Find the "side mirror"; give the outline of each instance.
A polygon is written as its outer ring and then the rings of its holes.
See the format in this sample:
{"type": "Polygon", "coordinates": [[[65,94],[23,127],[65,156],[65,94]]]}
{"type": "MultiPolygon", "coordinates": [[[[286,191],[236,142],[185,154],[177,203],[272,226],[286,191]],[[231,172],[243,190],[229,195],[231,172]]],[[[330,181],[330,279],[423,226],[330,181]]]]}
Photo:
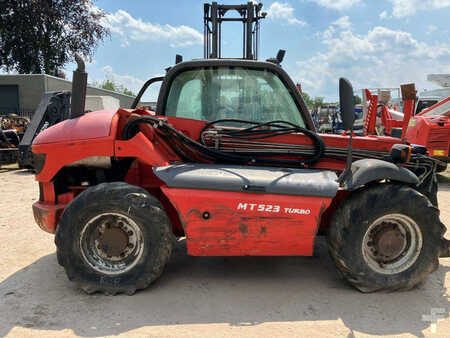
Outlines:
{"type": "Polygon", "coordinates": [[[339,83],[340,110],[344,131],[352,130],[355,119],[355,111],[354,96],[353,89],[351,84],[348,80],[344,78],[340,78],[339,83]]]}

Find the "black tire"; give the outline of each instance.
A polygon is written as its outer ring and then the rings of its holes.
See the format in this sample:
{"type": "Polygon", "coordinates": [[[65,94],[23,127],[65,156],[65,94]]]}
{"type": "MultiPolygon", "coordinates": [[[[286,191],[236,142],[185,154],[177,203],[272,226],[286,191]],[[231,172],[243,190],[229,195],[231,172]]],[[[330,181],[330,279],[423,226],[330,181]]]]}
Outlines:
{"type": "MultiPolygon", "coordinates": [[[[137,290],[146,288],[160,276],[171,255],[174,240],[169,219],[160,202],[145,190],[139,187],[129,185],[125,183],[105,183],[89,188],[75,198],[68,206],[61,217],[57,227],[55,239],[58,261],[65,269],[68,278],[76,283],[83,290],[88,293],[101,292],[114,295],[118,293],[132,294],[137,290]],[[127,220],[133,224],[136,241],[135,245],[136,249],[129,249],[132,231],[125,229],[124,234],[128,240],[125,248],[129,253],[127,258],[133,262],[127,270],[107,271],[108,265],[96,265],[99,255],[92,261],[93,252],[99,252],[106,249],[106,244],[90,245],[101,237],[100,228],[106,226],[108,230],[121,231],[119,226],[111,226],[106,219],[100,227],[94,220],[103,217],[114,217],[127,220]]],[[[111,256],[102,256],[99,261],[110,263],[111,256]]],[[[111,264],[122,264],[118,253],[114,258],[120,261],[111,264]]],[[[110,247],[114,246],[109,242],[110,247]]]]}
{"type": "Polygon", "coordinates": [[[441,238],[445,231],[445,226],[439,221],[439,210],[431,204],[425,196],[413,189],[404,185],[387,183],[365,188],[353,194],[339,206],[332,218],[328,234],[328,245],[330,254],[341,276],[361,292],[408,290],[422,282],[427,276],[438,268],[441,243],[441,238]],[[400,236],[403,244],[392,261],[374,264],[368,256],[373,255],[381,255],[376,251],[379,247],[375,245],[370,236],[376,237],[390,227],[396,228],[395,223],[381,222],[382,219],[388,219],[391,217],[413,221],[417,236],[400,236]],[[385,270],[387,263],[395,267],[396,259],[403,264],[403,270],[394,268],[385,270]],[[416,249],[407,249],[420,242],[410,239],[415,237],[421,239],[421,245],[417,244],[416,249]],[[402,261],[408,257],[411,252],[411,260],[402,261]],[[409,238],[409,243],[403,238],[409,238]],[[369,237],[371,242],[366,242],[369,237]]]}
{"type": "Polygon", "coordinates": [[[415,189],[419,191],[419,192],[426,196],[435,207],[438,207],[438,200],[437,196],[438,190],[438,182],[434,175],[432,177],[428,179],[420,186],[415,189]]]}
{"type": "Polygon", "coordinates": [[[437,164],[436,168],[436,172],[438,173],[446,171],[448,164],[444,162],[440,162],[442,163],[437,164]]]}

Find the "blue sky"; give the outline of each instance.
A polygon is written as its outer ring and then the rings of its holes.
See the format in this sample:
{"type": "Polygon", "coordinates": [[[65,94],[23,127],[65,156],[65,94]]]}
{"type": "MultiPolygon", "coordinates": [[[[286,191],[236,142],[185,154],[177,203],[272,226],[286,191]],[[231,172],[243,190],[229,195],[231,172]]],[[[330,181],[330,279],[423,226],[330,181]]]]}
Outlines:
{"type": "MultiPolygon", "coordinates": [[[[337,100],[337,79],[343,75],[353,82],[354,88],[377,87],[397,87],[402,83],[415,82],[419,90],[437,88],[426,80],[427,73],[450,73],[450,0],[288,0],[284,1],[264,1],[264,9],[269,15],[261,24],[260,59],[274,57],[279,49],[287,49],[283,66],[294,80],[301,83],[305,91],[314,96],[322,96],[329,100],[337,100]]],[[[91,81],[101,81],[106,78],[111,78],[136,92],[147,78],[165,73],[164,69],[173,64],[177,53],[182,54],[185,60],[203,57],[203,0],[191,0],[139,1],[99,0],[94,4],[109,14],[103,24],[111,28],[111,38],[107,38],[98,48],[92,61],[87,67],[91,81]]],[[[241,24],[224,24],[223,56],[241,57],[241,24]]],[[[246,1],[218,1],[225,4],[238,4],[246,1]]],[[[145,99],[151,100],[157,94],[154,89],[145,99]]],[[[71,72],[75,66],[69,64],[66,71],[71,72]]]]}

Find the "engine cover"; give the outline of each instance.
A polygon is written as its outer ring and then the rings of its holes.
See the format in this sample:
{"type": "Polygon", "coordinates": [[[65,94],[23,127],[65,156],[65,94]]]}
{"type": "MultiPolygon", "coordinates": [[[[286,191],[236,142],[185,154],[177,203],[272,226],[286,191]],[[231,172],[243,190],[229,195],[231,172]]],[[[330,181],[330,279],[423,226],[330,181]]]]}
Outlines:
{"type": "Polygon", "coordinates": [[[34,140],[33,144],[43,144],[92,139],[106,137],[110,135],[111,125],[112,120],[117,111],[115,110],[104,110],[88,113],[87,113],[77,118],[65,120],[40,132],[34,140]]]}

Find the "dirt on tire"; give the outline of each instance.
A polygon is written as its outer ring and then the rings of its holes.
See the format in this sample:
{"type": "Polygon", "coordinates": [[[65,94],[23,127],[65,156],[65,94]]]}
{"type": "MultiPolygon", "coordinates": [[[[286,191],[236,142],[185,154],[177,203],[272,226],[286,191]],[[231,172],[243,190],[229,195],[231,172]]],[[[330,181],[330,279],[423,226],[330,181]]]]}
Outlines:
{"type": "Polygon", "coordinates": [[[439,255],[441,251],[441,239],[446,230],[439,218],[439,210],[422,194],[410,187],[400,184],[381,184],[363,189],[354,193],[339,206],[331,221],[328,236],[329,252],[341,276],[352,285],[363,292],[406,290],[414,287],[422,282],[429,274],[437,269],[439,264],[439,255]],[[423,238],[423,242],[420,253],[414,263],[406,270],[393,274],[384,274],[373,270],[364,260],[362,252],[362,243],[363,237],[370,224],[378,218],[387,214],[400,214],[408,216],[416,222],[420,229],[423,238]]]}
{"type": "Polygon", "coordinates": [[[55,243],[57,247],[57,253],[58,263],[63,266],[69,279],[77,284],[79,288],[88,293],[100,292],[111,295],[122,293],[131,295],[137,290],[146,288],[162,274],[164,268],[171,256],[174,240],[169,219],[159,201],[142,188],[119,182],[105,183],[89,188],[76,197],[65,210],[59,221],[55,238],[55,243]],[[108,212],[121,213],[132,218],[141,229],[144,235],[143,255],[132,269],[118,275],[103,274],[91,268],[86,262],[81,252],[79,238],[82,226],[90,219],[102,212],[108,212]]]}

